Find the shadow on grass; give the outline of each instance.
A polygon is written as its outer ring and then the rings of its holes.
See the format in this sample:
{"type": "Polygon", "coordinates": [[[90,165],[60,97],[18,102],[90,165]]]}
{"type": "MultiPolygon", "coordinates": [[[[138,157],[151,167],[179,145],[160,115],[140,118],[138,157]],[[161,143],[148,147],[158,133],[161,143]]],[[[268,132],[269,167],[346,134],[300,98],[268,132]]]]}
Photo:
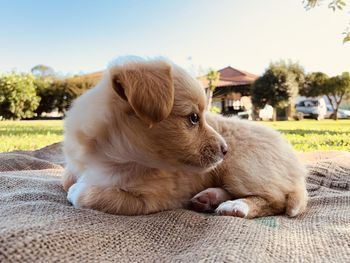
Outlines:
{"type": "Polygon", "coordinates": [[[29,127],[22,128],[24,127],[19,128],[16,127],[12,127],[8,129],[4,129],[0,130],[0,136],[21,136],[30,135],[34,136],[39,135],[45,135],[45,136],[49,134],[52,135],[63,135],[63,133],[62,129],[58,128],[42,128],[27,126],[29,127]]]}
{"type": "Polygon", "coordinates": [[[314,130],[296,129],[288,129],[290,130],[282,129],[276,129],[280,132],[284,134],[293,135],[298,135],[303,136],[312,134],[323,135],[350,135],[350,131],[343,131],[325,130],[314,130]]]}

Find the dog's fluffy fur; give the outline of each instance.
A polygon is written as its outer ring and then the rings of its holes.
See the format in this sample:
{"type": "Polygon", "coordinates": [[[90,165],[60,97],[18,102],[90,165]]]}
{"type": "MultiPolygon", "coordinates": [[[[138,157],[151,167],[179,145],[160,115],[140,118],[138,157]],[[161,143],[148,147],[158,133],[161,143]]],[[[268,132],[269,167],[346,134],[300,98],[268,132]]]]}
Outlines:
{"type": "Polygon", "coordinates": [[[252,122],[225,118],[205,112],[206,101],[203,88],[181,68],[161,60],[151,61],[128,62],[121,65],[113,66],[107,71],[99,84],[77,99],[68,113],[65,122],[65,133],[64,148],[67,164],[64,176],[63,187],[68,193],[68,200],[76,207],[90,208],[114,214],[134,215],[151,213],[164,210],[191,206],[194,210],[250,218],[278,214],[286,212],[290,216],[296,216],[305,210],[307,199],[305,184],[306,171],[287,142],[275,131],[252,122]],[[199,118],[198,124],[193,114],[197,114],[199,118]]]}

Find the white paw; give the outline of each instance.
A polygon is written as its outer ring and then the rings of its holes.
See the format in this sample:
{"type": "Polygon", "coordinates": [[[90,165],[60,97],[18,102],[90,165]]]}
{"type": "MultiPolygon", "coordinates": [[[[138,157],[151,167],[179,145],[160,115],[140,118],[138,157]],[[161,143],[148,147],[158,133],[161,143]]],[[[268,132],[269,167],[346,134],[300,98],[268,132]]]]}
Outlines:
{"type": "Polygon", "coordinates": [[[295,217],[300,214],[300,210],[302,210],[298,207],[294,208],[293,208],[289,211],[287,211],[288,216],[293,217],[295,217]]]}
{"type": "Polygon", "coordinates": [[[85,184],[81,183],[75,183],[69,188],[67,196],[68,201],[75,207],[77,208],[81,208],[80,207],[78,203],[78,200],[80,195],[85,188],[85,184]]]}
{"type": "Polygon", "coordinates": [[[246,218],[249,212],[249,207],[247,203],[243,200],[242,199],[238,199],[236,200],[231,201],[226,201],[220,204],[216,210],[215,211],[217,214],[222,215],[226,215],[239,217],[246,218]]]}

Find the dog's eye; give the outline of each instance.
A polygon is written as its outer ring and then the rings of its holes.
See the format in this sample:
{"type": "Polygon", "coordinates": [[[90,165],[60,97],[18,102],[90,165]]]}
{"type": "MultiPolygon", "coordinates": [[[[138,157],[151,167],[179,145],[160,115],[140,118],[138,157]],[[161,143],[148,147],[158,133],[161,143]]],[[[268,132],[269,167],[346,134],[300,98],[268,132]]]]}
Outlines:
{"type": "Polygon", "coordinates": [[[189,115],[189,120],[192,125],[197,125],[199,123],[199,119],[200,119],[198,115],[199,114],[193,113],[189,115]]]}

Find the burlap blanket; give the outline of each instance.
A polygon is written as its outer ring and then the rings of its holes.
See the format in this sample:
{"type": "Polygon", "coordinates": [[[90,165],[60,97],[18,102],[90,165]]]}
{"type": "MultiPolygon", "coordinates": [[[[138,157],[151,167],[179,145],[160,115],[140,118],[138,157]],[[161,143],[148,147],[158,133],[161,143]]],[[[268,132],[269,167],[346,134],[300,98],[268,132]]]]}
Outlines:
{"type": "Polygon", "coordinates": [[[63,160],[59,145],[54,145],[35,152],[23,152],[0,154],[0,262],[273,262],[350,262],[350,153],[336,152],[306,154],[301,157],[308,162],[309,171],[308,186],[310,200],[306,214],[293,219],[283,216],[275,216],[251,220],[229,217],[221,217],[184,210],[168,211],[145,216],[118,216],[106,214],[96,211],[81,209],[75,209],[68,203],[60,182],[63,160]]]}

